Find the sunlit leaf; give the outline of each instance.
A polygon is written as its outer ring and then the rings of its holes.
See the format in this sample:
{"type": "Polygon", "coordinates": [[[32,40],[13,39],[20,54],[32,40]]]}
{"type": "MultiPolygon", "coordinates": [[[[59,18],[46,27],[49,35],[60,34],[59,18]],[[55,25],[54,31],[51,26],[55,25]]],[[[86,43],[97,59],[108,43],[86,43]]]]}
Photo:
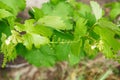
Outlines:
{"type": "Polygon", "coordinates": [[[56,16],[46,16],[38,20],[38,24],[45,26],[47,26],[57,30],[65,30],[66,28],[66,26],[61,18],[62,17],[56,16]]]}
{"type": "Polygon", "coordinates": [[[25,0],[10,0],[12,1],[6,0],[0,0],[0,2],[1,2],[8,6],[12,9],[12,11],[16,16],[18,12],[24,9],[26,4],[25,5],[25,0]]]}
{"type": "Polygon", "coordinates": [[[91,1],[90,4],[92,8],[92,10],[96,18],[96,20],[100,19],[102,16],[102,9],[98,3],[93,1],[91,1]]]}
{"type": "Polygon", "coordinates": [[[12,16],[14,15],[4,9],[0,9],[0,18],[6,18],[12,16]]]}
{"type": "Polygon", "coordinates": [[[86,19],[82,18],[79,18],[76,22],[76,26],[74,34],[75,38],[79,37],[77,38],[79,39],[81,37],[86,35],[87,31],[86,23],[87,23],[86,19]]]}

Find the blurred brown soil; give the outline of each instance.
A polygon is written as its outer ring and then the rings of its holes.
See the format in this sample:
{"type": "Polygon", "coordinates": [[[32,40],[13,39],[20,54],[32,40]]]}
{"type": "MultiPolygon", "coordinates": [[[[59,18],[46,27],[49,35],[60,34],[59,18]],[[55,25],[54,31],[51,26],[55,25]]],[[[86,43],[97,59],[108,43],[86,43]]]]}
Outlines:
{"type": "MultiPolygon", "coordinates": [[[[47,68],[42,67],[40,68],[35,67],[23,61],[23,63],[19,63],[19,64],[17,63],[18,61],[15,63],[13,64],[7,64],[7,68],[3,69],[1,67],[0,72],[0,80],[97,80],[109,70],[111,70],[110,74],[109,74],[105,80],[120,80],[120,66],[117,62],[110,60],[105,59],[105,57],[101,55],[98,55],[95,59],[91,60],[82,60],[79,64],[72,67],[67,64],[67,62],[60,62],[55,65],[55,66],[47,68]],[[24,64],[26,65],[21,65],[24,64]]],[[[21,59],[20,60],[21,62],[21,59]]]]}

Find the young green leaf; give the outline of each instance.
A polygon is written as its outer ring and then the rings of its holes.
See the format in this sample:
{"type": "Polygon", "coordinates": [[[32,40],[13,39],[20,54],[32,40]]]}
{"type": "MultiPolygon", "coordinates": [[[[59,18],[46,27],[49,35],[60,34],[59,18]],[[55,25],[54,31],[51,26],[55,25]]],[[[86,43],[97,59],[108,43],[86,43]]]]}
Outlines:
{"type": "Polygon", "coordinates": [[[79,53],[83,51],[81,50],[82,44],[82,39],[78,40],[80,41],[74,40],[74,41],[71,45],[71,50],[72,54],[77,55],[77,56],[81,54],[79,53]]]}
{"type": "Polygon", "coordinates": [[[111,19],[114,20],[116,17],[117,19],[117,15],[118,17],[120,13],[120,2],[111,2],[113,3],[109,3],[105,5],[106,7],[110,8],[110,13],[109,14],[111,19]]]}
{"type": "Polygon", "coordinates": [[[104,19],[100,19],[97,24],[101,27],[103,28],[107,28],[111,30],[117,34],[120,35],[120,28],[116,25],[113,23],[109,21],[104,19]]]}
{"type": "Polygon", "coordinates": [[[38,20],[44,16],[44,14],[42,10],[38,8],[35,7],[31,10],[30,11],[31,15],[37,20],[38,20]]]}
{"type": "Polygon", "coordinates": [[[43,4],[43,7],[41,9],[44,13],[44,14],[48,16],[48,15],[51,16],[57,16],[61,17],[61,18],[66,26],[66,30],[71,30],[73,27],[73,23],[71,19],[73,14],[73,8],[66,2],[64,2],[60,1],[57,5],[53,5],[48,3],[43,4]]]}
{"type": "Polygon", "coordinates": [[[32,20],[27,20],[24,25],[20,24],[16,25],[15,28],[17,30],[20,32],[25,31],[25,35],[24,33],[22,37],[23,41],[23,44],[26,48],[30,50],[31,48],[32,50],[32,48],[33,43],[36,48],[40,48],[41,45],[48,44],[49,43],[49,39],[47,37],[41,36],[42,35],[38,33],[39,31],[37,30],[40,30],[35,27],[37,26],[34,26],[34,24],[35,20],[31,19],[32,20]]]}
{"type": "Polygon", "coordinates": [[[6,5],[8,4],[6,4],[1,1],[0,2],[0,9],[6,9],[4,10],[12,12],[13,9],[8,6],[6,5]]]}
{"type": "Polygon", "coordinates": [[[115,8],[110,11],[110,16],[112,20],[116,18],[120,13],[120,6],[119,8],[115,8]]]}
{"type": "Polygon", "coordinates": [[[55,5],[59,3],[60,2],[65,1],[67,0],[50,0],[50,3],[55,5]]]}
{"type": "Polygon", "coordinates": [[[70,53],[70,45],[68,44],[62,43],[64,44],[57,44],[55,48],[55,50],[56,56],[58,61],[67,61],[68,59],[68,57],[70,53]]]}
{"type": "Polygon", "coordinates": [[[0,9],[0,19],[5,18],[12,16],[14,15],[8,11],[7,11],[4,9],[0,9]]]}
{"type": "Polygon", "coordinates": [[[120,49],[120,42],[116,39],[114,38],[116,37],[114,37],[116,33],[115,32],[110,30],[104,26],[104,27],[99,26],[95,26],[94,31],[98,34],[100,35],[100,40],[98,46],[98,48],[102,51],[103,51],[106,56],[106,57],[111,58],[115,56],[113,54],[118,52],[120,49]]]}
{"type": "Polygon", "coordinates": [[[102,9],[98,3],[93,1],[91,1],[90,4],[92,8],[92,10],[96,18],[96,20],[100,19],[102,16],[102,9]]]}
{"type": "Polygon", "coordinates": [[[22,40],[19,33],[15,31],[12,31],[12,35],[7,38],[8,37],[4,34],[2,34],[2,38],[1,39],[2,43],[1,47],[1,51],[4,55],[4,58],[2,66],[3,68],[5,66],[7,61],[10,61],[15,59],[17,55],[16,50],[16,48],[15,48],[18,43],[22,43],[22,40]]]}
{"type": "Polygon", "coordinates": [[[37,25],[36,25],[34,30],[36,30],[34,32],[43,36],[47,37],[51,37],[53,33],[53,30],[50,28],[45,26],[37,25]]]}
{"type": "Polygon", "coordinates": [[[86,35],[87,31],[87,25],[86,27],[87,20],[83,18],[79,18],[76,22],[75,32],[74,33],[74,37],[79,39],[81,37],[86,35]]]}
{"type": "Polygon", "coordinates": [[[44,45],[49,43],[49,39],[46,37],[41,36],[37,34],[33,34],[35,33],[31,34],[32,35],[32,39],[33,43],[34,44],[36,48],[40,48],[41,45],[44,45]]]}
{"type": "Polygon", "coordinates": [[[25,5],[25,0],[9,0],[11,1],[7,0],[0,0],[0,2],[1,2],[8,6],[12,9],[12,11],[16,16],[17,14],[17,13],[25,8],[26,4],[25,5]]]}
{"type": "Polygon", "coordinates": [[[66,28],[66,26],[64,22],[61,18],[62,17],[56,16],[46,16],[42,18],[41,17],[38,21],[38,24],[45,26],[50,27],[57,30],[65,30],[66,28]]]}
{"type": "Polygon", "coordinates": [[[26,34],[22,36],[23,40],[23,44],[26,48],[30,50],[30,48],[31,50],[33,45],[32,36],[30,34],[26,34]]]}
{"type": "MultiPolygon", "coordinates": [[[[70,55],[69,53],[69,61],[68,61],[71,66],[72,66],[79,63],[80,61],[80,56],[76,55],[75,55],[71,53],[70,55]]],[[[83,57],[82,55],[81,57],[83,57]]]]}
{"type": "Polygon", "coordinates": [[[85,17],[87,15],[85,14],[91,13],[91,9],[90,6],[81,2],[77,2],[76,8],[78,9],[75,11],[78,11],[80,15],[81,16],[85,17]]]}
{"type": "Polygon", "coordinates": [[[53,9],[55,6],[49,3],[44,3],[42,6],[41,10],[42,10],[45,15],[47,15],[52,14],[50,13],[54,10],[53,9]]]}
{"type": "Polygon", "coordinates": [[[62,17],[63,19],[66,18],[67,18],[73,14],[73,9],[69,4],[64,2],[60,2],[59,4],[54,7],[53,12],[49,15],[53,15],[62,17]]]}

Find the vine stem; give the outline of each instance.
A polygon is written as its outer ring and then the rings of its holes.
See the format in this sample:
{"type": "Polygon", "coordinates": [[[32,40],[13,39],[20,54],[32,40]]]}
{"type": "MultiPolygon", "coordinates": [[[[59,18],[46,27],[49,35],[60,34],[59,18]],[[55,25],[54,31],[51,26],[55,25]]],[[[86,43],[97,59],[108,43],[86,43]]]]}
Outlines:
{"type": "Polygon", "coordinates": [[[50,42],[51,44],[58,43],[64,44],[67,43],[71,43],[69,44],[74,43],[76,43],[80,41],[81,40],[78,40],[74,41],[64,41],[56,42],[58,41],[54,42],[50,42]]]}
{"type": "Polygon", "coordinates": [[[29,65],[28,63],[21,63],[23,64],[11,65],[6,65],[6,68],[15,68],[16,69],[29,65]]]}

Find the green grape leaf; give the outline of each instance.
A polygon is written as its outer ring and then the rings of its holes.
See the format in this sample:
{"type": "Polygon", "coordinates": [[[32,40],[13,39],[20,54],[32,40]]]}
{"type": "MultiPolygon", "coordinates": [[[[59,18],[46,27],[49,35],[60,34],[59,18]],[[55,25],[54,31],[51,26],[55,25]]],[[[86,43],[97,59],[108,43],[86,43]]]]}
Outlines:
{"type": "Polygon", "coordinates": [[[49,39],[46,37],[41,36],[37,34],[30,34],[32,35],[32,39],[33,43],[34,44],[36,48],[40,48],[40,45],[44,45],[49,43],[49,39]]]}
{"type": "Polygon", "coordinates": [[[79,55],[81,51],[82,44],[82,40],[80,38],[80,41],[74,40],[74,41],[71,45],[71,50],[72,54],[77,55],[79,55]]]}
{"type": "Polygon", "coordinates": [[[70,55],[69,53],[69,64],[72,66],[79,63],[80,61],[80,57],[75,55],[71,53],[70,55]]]}
{"type": "Polygon", "coordinates": [[[33,41],[32,40],[32,36],[29,34],[25,34],[24,36],[23,34],[23,38],[24,42],[23,40],[23,45],[28,49],[30,49],[28,50],[32,49],[33,41]]]}
{"type": "Polygon", "coordinates": [[[59,2],[57,5],[53,5],[49,3],[47,3],[43,4],[42,8],[41,8],[45,15],[46,14],[47,15],[58,16],[62,17],[64,20],[64,18],[68,18],[69,15],[70,17],[73,13],[71,12],[73,12],[73,8],[67,3],[63,2],[59,2]]]}
{"type": "Polygon", "coordinates": [[[35,31],[34,32],[43,36],[50,37],[52,36],[53,32],[53,30],[51,28],[39,25],[36,25],[35,27],[35,31]]]}
{"type": "Polygon", "coordinates": [[[43,36],[51,36],[52,35],[52,32],[53,32],[52,29],[49,28],[44,26],[38,25],[36,24],[34,19],[26,20],[24,25],[19,23],[16,23],[16,25],[15,28],[17,31],[22,32],[22,31],[26,31],[26,33],[35,33],[35,34],[43,35],[43,36]],[[48,33],[45,32],[48,32],[48,33]],[[48,34],[49,33],[49,34],[48,34]]]}
{"type": "Polygon", "coordinates": [[[86,13],[85,17],[83,18],[87,19],[87,25],[88,27],[92,27],[96,22],[96,20],[95,16],[91,13],[86,13]]]}
{"type": "Polygon", "coordinates": [[[62,17],[56,16],[46,16],[42,18],[41,17],[38,21],[38,24],[45,26],[47,26],[57,30],[65,30],[66,28],[66,26],[61,18],[62,17]]]}
{"type": "Polygon", "coordinates": [[[17,48],[17,53],[25,58],[29,63],[38,67],[43,66],[44,67],[48,67],[54,65],[56,60],[53,49],[49,48],[51,47],[47,45],[44,46],[40,46],[42,47],[39,49],[34,48],[31,50],[26,50],[24,46],[20,45],[18,45],[17,48]]]}
{"type": "Polygon", "coordinates": [[[55,6],[49,3],[44,3],[42,6],[41,10],[45,13],[44,14],[48,15],[52,13],[51,12],[53,11],[53,9],[55,6]]]}
{"type": "Polygon", "coordinates": [[[30,20],[25,21],[25,24],[24,25],[20,24],[16,25],[15,28],[17,30],[21,32],[23,31],[27,32],[22,36],[23,41],[23,45],[27,47],[26,48],[30,50],[31,48],[32,50],[32,47],[33,43],[36,48],[40,48],[41,45],[48,44],[49,43],[49,39],[46,37],[40,35],[42,34],[38,34],[38,30],[40,30],[35,27],[37,26],[34,26],[34,24],[35,20],[32,19],[30,20]]]}
{"type": "Polygon", "coordinates": [[[105,5],[105,6],[111,9],[109,14],[112,20],[114,20],[120,13],[120,2],[112,2],[105,5]]]}
{"type": "Polygon", "coordinates": [[[67,3],[63,2],[59,2],[57,5],[53,5],[46,3],[48,4],[44,3],[46,4],[43,4],[42,11],[43,11],[45,15],[53,16],[57,16],[61,17],[61,18],[66,26],[66,30],[71,30],[73,27],[73,23],[71,19],[71,17],[73,14],[73,8],[67,3]]]}
{"type": "Polygon", "coordinates": [[[75,30],[74,35],[76,39],[78,38],[79,39],[81,37],[86,35],[87,31],[86,23],[87,23],[86,19],[82,18],[79,18],[76,22],[76,26],[75,30]]]}
{"type": "Polygon", "coordinates": [[[80,2],[77,2],[76,8],[78,8],[78,12],[80,15],[81,16],[85,17],[87,13],[91,13],[91,9],[90,6],[80,2]]]}
{"type": "Polygon", "coordinates": [[[17,15],[17,13],[25,8],[25,0],[9,0],[11,1],[7,0],[0,0],[0,2],[4,3],[5,4],[11,8],[12,8],[13,13],[16,15],[17,15]]]}
{"type": "Polygon", "coordinates": [[[73,35],[69,34],[71,33],[66,33],[58,31],[55,30],[53,36],[54,34],[53,39],[54,41],[65,40],[69,40],[67,41],[73,40],[73,35]]]}
{"type": "Polygon", "coordinates": [[[101,37],[92,30],[89,32],[89,36],[95,40],[99,40],[100,38],[101,37]]]}
{"type": "Polygon", "coordinates": [[[96,18],[96,20],[100,19],[102,16],[102,9],[98,3],[93,1],[91,1],[90,4],[92,8],[92,10],[96,18]]]}
{"type": "Polygon", "coordinates": [[[33,32],[34,28],[34,24],[35,20],[33,19],[28,19],[30,20],[26,20],[24,25],[19,23],[16,23],[15,29],[20,32],[25,31],[28,33],[29,33],[33,32]]]}
{"type": "Polygon", "coordinates": [[[101,27],[106,28],[107,28],[113,31],[119,35],[120,35],[120,31],[119,27],[112,23],[112,22],[102,19],[100,19],[97,24],[101,27]]]}
{"type": "Polygon", "coordinates": [[[15,18],[15,17],[11,12],[7,11],[4,9],[0,9],[0,19],[2,19],[6,20],[6,23],[8,23],[10,27],[10,29],[13,29],[15,18]]]}
{"type": "MultiPolygon", "coordinates": [[[[115,37],[115,32],[110,30],[104,26],[104,27],[99,26],[95,26],[94,30],[96,33],[100,35],[100,40],[98,46],[99,49],[103,51],[103,52],[106,56],[106,57],[110,58],[114,56],[113,54],[118,52],[120,49],[120,42],[116,39],[115,39],[114,35],[115,37]]],[[[102,24],[103,24],[103,23],[102,22],[102,24]]],[[[109,26],[109,25],[108,24],[108,26],[109,26]]]]}
{"type": "Polygon", "coordinates": [[[0,9],[0,19],[5,18],[12,16],[14,15],[8,11],[7,11],[4,9],[0,9]]]}
{"type": "Polygon", "coordinates": [[[8,11],[12,12],[12,9],[8,6],[2,2],[0,0],[0,9],[4,9],[8,11]]]}
{"type": "Polygon", "coordinates": [[[104,46],[103,44],[103,54],[108,58],[114,58],[115,57],[114,53],[111,49],[110,45],[106,43],[108,42],[104,41],[103,42],[104,46]]]}
{"type": "Polygon", "coordinates": [[[58,44],[55,46],[55,50],[56,56],[58,61],[67,61],[68,59],[68,57],[70,53],[70,45],[68,44],[62,43],[64,44],[58,44]]]}
{"type": "MultiPolygon", "coordinates": [[[[0,0],[0,39],[1,37],[0,44],[0,50],[3,55],[4,53],[4,58],[3,67],[5,66],[6,62],[15,59],[17,55],[19,55],[25,58],[29,63],[34,65],[38,67],[43,66],[43,67],[50,66],[54,65],[56,62],[61,61],[67,61],[72,65],[76,64],[82,59],[87,57],[91,58],[95,57],[98,52],[98,50],[104,53],[105,56],[109,58],[117,58],[116,52],[117,53],[120,49],[120,41],[115,37],[117,36],[115,35],[120,36],[120,28],[111,22],[101,18],[102,16],[102,9],[96,2],[92,1],[90,2],[92,9],[87,5],[79,2],[77,2],[74,0],[51,0],[43,5],[41,9],[37,8],[32,8],[31,13],[31,18],[33,18],[34,19],[25,20],[23,24],[17,21],[16,23],[15,19],[18,13],[19,12],[25,8],[25,0],[0,0]],[[93,15],[92,13],[93,10],[93,15]]],[[[119,11],[118,5],[113,5],[112,8],[110,15],[114,18],[119,15],[119,11]]]]}
{"type": "Polygon", "coordinates": [[[85,57],[85,54],[83,48],[83,42],[84,44],[83,38],[78,39],[80,40],[74,40],[72,41],[70,46],[71,50],[71,53],[69,55],[69,61],[70,65],[73,65],[79,63],[79,61],[85,57]]]}
{"type": "Polygon", "coordinates": [[[29,19],[31,20],[26,20],[24,26],[26,27],[22,28],[28,33],[29,33],[33,32],[34,28],[34,24],[35,20],[33,19],[29,19]]]}
{"type": "Polygon", "coordinates": [[[110,12],[110,16],[112,20],[116,18],[120,13],[120,7],[118,8],[112,9],[110,12]]]}
{"type": "Polygon", "coordinates": [[[50,0],[50,3],[55,5],[59,3],[60,2],[65,1],[67,0],[50,0]]]}
{"type": "Polygon", "coordinates": [[[66,18],[67,18],[73,14],[73,9],[69,4],[64,2],[61,2],[57,5],[56,5],[52,13],[50,14],[52,15],[59,16],[63,18],[63,19],[66,18]]]}
{"type": "Polygon", "coordinates": [[[8,24],[6,22],[2,21],[0,21],[0,38],[3,32],[5,34],[8,36],[11,34],[10,28],[8,24]]]}
{"type": "Polygon", "coordinates": [[[35,19],[38,20],[44,16],[44,14],[42,10],[38,8],[34,7],[32,10],[32,14],[35,19]]]}
{"type": "Polygon", "coordinates": [[[87,30],[86,23],[87,23],[86,19],[82,18],[80,18],[76,21],[76,25],[74,33],[74,39],[72,44],[71,45],[71,49],[72,53],[77,55],[81,55],[82,54],[82,48],[81,50],[82,44],[82,38],[81,37],[85,36],[87,32],[87,30]],[[81,53],[81,54],[80,54],[80,53],[81,53]]]}
{"type": "Polygon", "coordinates": [[[73,14],[73,9],[69,4],[64,2],[61,2],[55,6],[53,10],[50,14],[51,15],[56,16],[60,16],[64,22],[66,26],[67,31],[68,30],[70,30],[74,27],[73,26],[72,24],[73,24],[70,19],[73,14]]]}
{"type": "Polygon", "coordinates": [[[53,4],[57,4],[60,0],[51,0],[49,1],[53,4]]]}
{"type": "Polygon", "coordinates": [[[119,8],[120,6],[120,2],[110,2],[112,3],[108,3],[104,6],[106,7],[110,7],[111,9],[115,8],[119,8]]]}

